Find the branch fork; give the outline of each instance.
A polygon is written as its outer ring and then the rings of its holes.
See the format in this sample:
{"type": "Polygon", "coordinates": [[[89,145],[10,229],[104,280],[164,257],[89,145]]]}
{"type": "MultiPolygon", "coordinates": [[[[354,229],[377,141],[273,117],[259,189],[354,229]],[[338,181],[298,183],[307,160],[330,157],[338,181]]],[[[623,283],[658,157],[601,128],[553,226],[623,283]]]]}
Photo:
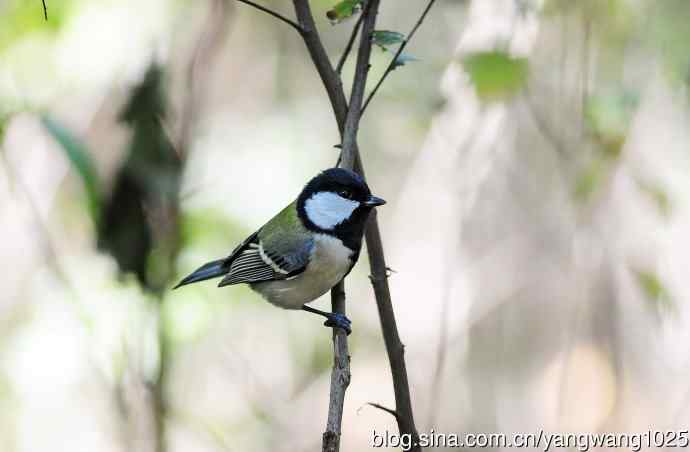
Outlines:
{"type": "MultiPolygon", "coordinates": [[[[369,71],[372,40],[380,0],[367,0],[342,54],[334,68],[319,36],[308,0],[293,0],[296,22],[249,0],[237,0],[271,15],[295,28],[301,36],[328,95],[341,136],[340,155],[338,166],[355,171],[365,177],[357,143],[357,134],[361,116],[390,72],[395,69],[396,61],[423,21],[435,0],[430,0],[411,32],[402,43],[383,75],[365,101],[364,94],[369,71]],[[340,74],[359,32],[360,37],[353,83],[349,103],[346,99],[340,74]]],[[[372,276],[370,277],[374,291],[385,344],[392,375],[396,405],[395,411],[377,404],[372,405],[395,416],[400,433],[418,438],[413,416],[410,393],[404,357],[404,347],[399,337],[387,279],[389,269],[386,264],[376,212],[372,211],[365,235],[372,276]]],[[[326,430],[323,434],[322,452],[335,452],[339,451],[345,392],[351,380],[347,335],[341,328],[333,328],[334,363],[331,374],[329,409],[326,430]]],[[[345,314],[345,294],[344,285],[342,281],[331,290],[332,312],[345,314]]],[[[411,450],[417,452],[422,450],[417,444],[411,450]]]]}

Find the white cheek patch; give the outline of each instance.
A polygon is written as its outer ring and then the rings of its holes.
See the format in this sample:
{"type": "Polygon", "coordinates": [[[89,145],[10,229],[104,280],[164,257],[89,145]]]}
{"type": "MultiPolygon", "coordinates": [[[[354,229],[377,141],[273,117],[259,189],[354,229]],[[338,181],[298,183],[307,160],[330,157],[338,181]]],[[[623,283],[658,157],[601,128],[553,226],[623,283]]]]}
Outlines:
{"type": "Polygon", "coordinates": [[[326,230],[332,229],[339,224],[347,220],[360,204],[359,202],[344,198],[332,192],[317,192],[305,202],[305,211],[310,221],[320,228],[326,230]]]}

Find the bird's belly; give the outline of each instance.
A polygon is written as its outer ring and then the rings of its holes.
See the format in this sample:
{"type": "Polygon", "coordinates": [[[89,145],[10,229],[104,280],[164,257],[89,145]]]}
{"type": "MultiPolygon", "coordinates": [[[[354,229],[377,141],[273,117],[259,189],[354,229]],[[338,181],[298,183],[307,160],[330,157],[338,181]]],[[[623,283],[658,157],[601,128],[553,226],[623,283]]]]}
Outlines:
{"type": "Polygon", "coordinates": [[[327,292],[345,276],[352,266],[350,258],[352,251],[342,244],[341,240],[328,236],[319,234],[315,238],[315,244],[310,261],[304,272],[292,279],[271,281],[252,284],[252,288],[258,292],[271,303],[287,309],[300,309],[303,305],[316,299],[327,292]]]}

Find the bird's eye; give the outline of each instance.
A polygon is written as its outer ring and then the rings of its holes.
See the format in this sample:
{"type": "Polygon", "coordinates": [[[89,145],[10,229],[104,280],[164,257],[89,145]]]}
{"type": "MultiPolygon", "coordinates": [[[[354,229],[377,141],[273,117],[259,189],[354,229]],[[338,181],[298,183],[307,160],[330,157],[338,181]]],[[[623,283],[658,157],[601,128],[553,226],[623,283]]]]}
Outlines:
{"type": "Polygon", "coordinates": [[[348,190],[342,190],[337,194],[342,197],[346,199],[351,199],[352,197],[352,193],[348,190]]]}

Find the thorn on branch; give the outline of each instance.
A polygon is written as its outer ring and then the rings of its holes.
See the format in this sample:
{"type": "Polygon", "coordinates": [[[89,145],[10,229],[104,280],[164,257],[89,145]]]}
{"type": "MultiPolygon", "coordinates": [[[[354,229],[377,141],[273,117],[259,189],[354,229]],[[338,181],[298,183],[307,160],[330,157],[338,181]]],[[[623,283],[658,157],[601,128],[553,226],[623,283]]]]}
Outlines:
{"type": "Polygon", "coordinates": [[[373,407],[381,410],[389,414],[391,414],[394,418],[398,419],[398,415],[397,411],[394,410],[386,407],[380,404],[372,402],[368,402],[367,405],[369,405],[373,407]]]}
{"type": "Polygon", "coordinates": [[[392,274],[392,273],[396,273],[398,272],[389,267],[384,268],[386,271],[384,276],[382,277],[375,276],[373,275],[369,275],[369,278],[373,284],[374,283],[384,281],[388,279],[392,274]]]}

